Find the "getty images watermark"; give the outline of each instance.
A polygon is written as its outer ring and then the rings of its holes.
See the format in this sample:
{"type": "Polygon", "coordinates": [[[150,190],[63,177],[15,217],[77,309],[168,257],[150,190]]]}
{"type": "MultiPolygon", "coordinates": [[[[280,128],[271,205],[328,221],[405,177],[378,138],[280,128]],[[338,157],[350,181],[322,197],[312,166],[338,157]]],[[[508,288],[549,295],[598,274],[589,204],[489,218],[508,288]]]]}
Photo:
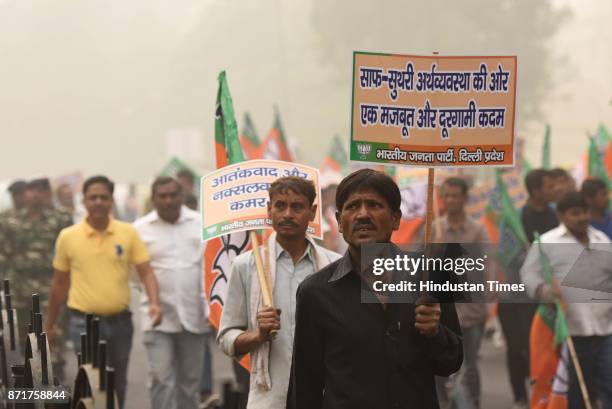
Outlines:
{"type": "MultiPolygon", "coordinates": [[[[430,295],[443,302],[477,302],[529,303],[536,302],[536,290],[539,285],[546,283],[543,265],[538,257],[538,263],[525,264],[527,249],[520,251],[500,250],[499,246],[483,243],[445,243],[431,245],[425,250],[424,246],[413,245],[371,244],[362,246],[361,259],[362,302],[378,302],[381,296],[389,303],[411,303],[424,294],[430,295]]],[[[547,260],[554,278],[562,288],[565,302],[612,302],[612,246],[596,251],[571,244],[547,244],[541,250],[553,260],[547,260]],[[575,261],[565,268],[561,269],[555,258],[559,254],[567,255],[575,254],[575,261]],[[589,266],[590,276],[585,273],[585,266],[589,266]],[[593,271],[603,271],[595,277],[593,271]]]]}

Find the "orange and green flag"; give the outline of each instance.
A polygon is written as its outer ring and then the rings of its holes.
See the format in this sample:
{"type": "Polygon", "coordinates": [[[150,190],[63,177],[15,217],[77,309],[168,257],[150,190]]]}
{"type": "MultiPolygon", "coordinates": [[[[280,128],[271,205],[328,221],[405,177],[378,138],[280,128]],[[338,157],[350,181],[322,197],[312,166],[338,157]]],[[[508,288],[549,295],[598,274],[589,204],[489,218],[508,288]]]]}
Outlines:
{"type": "Polygon", "coordinates": [[[332,140],[327,154],[323,159],[323,161],[320,167],[320,181],[322,188],[333,184],[338,184],[347,173],[348,171],[348,156],[346,151],[339,136],[335,135],[332,140]]]}
{"type": "Polygon", "coordinates": [[[216,167],[221,168],[231,164],[237,163],[245,160],[239,140],[232,99],[230,94],[225,71],[221,71],[218,78],[219,86],[217,95],[215,117],[215,143],[216,167]]]}
{"type": "Polygon", "coordinates": [[[607,147],[604,153],[604,162],[608,175],[612,175],[612,142],[610,142],[607,147]]]}
{"type": "Polygon", "coordinates": [[[484,213],[481,217],[480,222],[484,227],[491,242],[497,244],[499,241],[500,232],[499,231],[499,225],[500,219],[499,215],[493,208],[489,203],[485,209],[484,213]]]}
{"type": "Polygon", "coordinates": [[[604,166],[607,172],[608,177],[610,180],[610,175],[612,175],[612,136],[606,127],[602,124],[600,124],[597,131],[598,146],[603,150],[603,158],[604,166]]]}
{"type": "MultiPolygon", "coordinates": [[[[250,244],[248,232],[239,232],[217,238],[207,241],[204,253],[204,288],[210,311],[208,319],[217,330],[219,327],[231,271],[231,266],[235,257],[250,248],[250,244]]],[[[245,158],[240,145],[232,100],[227,82],[226,74],[223,70],[218,77],[219,87],[217,96],[215,116],[215,148],[217,168],[244,161],[245,158]]],[[[247,355],[240,363],[246,368],[250,369],[250,363],[247,355]]]]}
{"type": "MultiPolygon", "coordinates": [[[[554,304],[540,304],[533,320],[530,335],[530,367],[532,384],[531,409],[567,409],[568,373],[569,364],[565,342],[569,336],[569,331],[561,303],[558,299],[554,304]]],[[[543,250],[540,238],[536,231],[535,238],[538,248],[540,264],[544,280],[548,284],[552,284],[552,269],[550,263],[543,250]]]]}
{"type": "Polygon", "coordinates": [[[261,146],[261,152],[260,157],[264,159],[270,159],[293,162],[293,156],[289,149],[284,130],[280,118],[279,109],[275,107],[275,117],[273,126],[264,140],[261,146]]]}
{"type": "Polygon", "coordinates": [[[241,134],[240,135],[240,141],[245,157],[249,160],[258,158],[261,142],[257,133],[253,122],[249,114],[245,112],[244,118],[244,122],[241,134]]]}
{"type": "Polygon", "coordinates": [[[345,174],[348,169],[348,156],[346,151],[343,145],[342,141],[338,135],[334,135],[327,154],[323,159],[323,163],[320,170],[323,171],[329,169],[338,173],[345,174]]]}
{"type": "Polygon", "coordinates": [[[590,137],[589,149],[588,152],[588,177],[597,177],[601,179],[609,186],[611,186],[608,171],[602,159],[602,154],[601,154],[595,137],[590,137]]]}

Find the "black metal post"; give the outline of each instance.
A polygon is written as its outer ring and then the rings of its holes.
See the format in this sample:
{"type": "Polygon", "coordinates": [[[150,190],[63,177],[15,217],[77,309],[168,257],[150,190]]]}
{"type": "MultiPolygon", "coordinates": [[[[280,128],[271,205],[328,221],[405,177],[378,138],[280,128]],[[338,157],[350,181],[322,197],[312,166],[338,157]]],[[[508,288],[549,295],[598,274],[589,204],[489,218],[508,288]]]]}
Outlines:
{"type": "Polygon", "coordinates": [[[98,346],[98,353],[99,375],[99,382],[100,390],[102,391],[106,390],[106,374],[107,352],[107,342],[104,340],[100,340],[98,346]]]}
{"type": "Polygon", "coordinates": [[[86,344],[87,350],[86,354],[87,360],[88,363],[92,363],[92,357],[93,353],[92,352],[93,348],[92,339],[92,334],[93,330],[92,328],[93,314],[86,314],[86,344]]]}
{"type": "Polygon", "coordinates": [[[87,338],[86,333],[82,333],[80,334],[81,348],[82,364],[87,364],[88,362],[89,357],[87,355],[87,338]]]}
{"type": "Polygon", "coordinates": [[[34,314],[34,326],[35,332],[34,332],[37,338],[37,340],[43,330],[42,325],[42,314],[39,312],[34,314]]]}
{"type": "Polygon", "coordinates": [[[3,303],[1,295],[0,297],[0,330],[3,330],[4,328],[4,320],[2,318],[1,314],[3,307],[3,303]]]}
{"type": "Polygon", "coordinates": [[[38,293],[34,293],[33,295],[32,293],[32,310],[34,314],[39,313],[41,312],[40,307],[40,298],[38,293]]]}
{"type": "Polygon", "coordinates": [[[98,356],[99,333],[100,319],[97,317],[93,319],[92,325],[91,342],[91,350],[92,354],[91,361],[94,368],[98,368],[99,361],[98,356]]]}
{"type": "Polygon", "coordinates": [[[49,385],[47,353],[47,336],[45,332],[42,332],[38,337],[38,345],[40,349],[41,358],[42,380],[42,385],[49,385]]]}
{"type": "Polygon", "coordinates": [[[106,369],[106,409],[114,409],[115,407],[114,403],[115,385],[115,370],[110,367],[106,369]]]}
{"type": "MultiPolygon", "coordinates": [[[[7,312],[7,318],[9,329],[10,350],[13,351],[16,349],[15,333],[14,322],[13,311],[14,310],[10,309],[7,312]]],[[[10,300],[10,295],[9,297],[9,302],[10,300]]]]}

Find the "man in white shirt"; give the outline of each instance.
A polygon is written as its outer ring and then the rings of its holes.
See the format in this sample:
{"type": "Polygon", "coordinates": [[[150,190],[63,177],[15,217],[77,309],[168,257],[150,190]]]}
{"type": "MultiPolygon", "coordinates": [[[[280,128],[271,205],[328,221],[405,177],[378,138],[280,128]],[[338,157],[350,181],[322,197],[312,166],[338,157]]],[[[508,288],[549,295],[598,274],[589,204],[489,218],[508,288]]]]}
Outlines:
{"type": "Polygon", "coordinates": [[[152,185],[152,202],[155,210],[133,222],[150,254],[152,266],[159,284],[160,303],[164,316],[163,322],[154,329],[147,314],[148,300],[144,292],[141,297],[142,323],[143,337],[149,364],[149,385],[152,409],[197,409],[199,402],[199,388],[205,340],[209,332],[202,287],[202,264],[203,248],[199,234],[201,226],[199,214],[183,205],[181,186],[176,180],[168,177],[158,177],[152,185]]]}
{"type": "MultiPolygon", "coordinates": [[[[561,224],[541,236],[541,248],[537,242],[531,246],[520,273],[529,295],[541,302],[553,302],[559,298],[567,304],[566,315],[569,332],[572,337],[591,399],[598,398],[603,409],[612,409],[612,294],[606,291],[612,281],[612,248],[606,235],[590,226],[587,204],[583,196],[577,192],[569,192],[556,204],[561,224]],[[553,279],[549,284],[545,282],[540,256],[540,248],[548,260],[551,267],[553,279]]],[[[572,367],[568,397],[569,409],[583,408],[584,406],[575,372],[572,367]]]]}

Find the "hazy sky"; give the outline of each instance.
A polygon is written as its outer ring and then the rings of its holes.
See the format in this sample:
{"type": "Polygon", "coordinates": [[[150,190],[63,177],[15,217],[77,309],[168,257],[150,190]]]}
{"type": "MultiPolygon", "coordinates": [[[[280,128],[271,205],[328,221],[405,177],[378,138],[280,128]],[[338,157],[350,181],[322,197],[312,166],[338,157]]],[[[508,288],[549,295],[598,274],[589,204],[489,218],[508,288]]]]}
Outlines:
{"type": "MultiPolygon", "coordinates": [[[[559,0],[554,3],[571,7],[572,16],[556,36],[553,47],[565,55],[565,65],[552,73],[557,84],[555,88],[542,106],[545,117],[552,126],[552,150],[553,162],[568,167],[573,166],[586,149],[587,141],[587,132],[594,133],[599,122],[604,123],[607,128],[612,131],[612,82],[609,77],[612,72],[612,27],[609,23],[612,18],[612,2],[604,0],[559,0]]],[[[544,131],[544,120],[527,124],[527,131],[524,136],[528,143],[528,154],[536,164],[540,162],[540,149],[544,131]]]]}
{"type": "MultiPolygon", "coordinates": [[[[200,170],[213,167],[213,117],[218,71],[226,69],[240,127],[243,112],[248,109],[262,138],[272,124],[274,104],[278,104],[286,131],[304,163],[318,166],[333,134],[348,138],[350,98],[351,48],[338,51],[346,57],[345,68],[321,63],[321,40],[310,12],[316,1],[248,0],[184,0],[180,2],[164,0],[0,0],[0,139],[0,180],[41,175],[53,176],[81,169],[85,174],[106,173],[118,181],[148,181],[175,152],[200,170]],[[336,75],[344,70],[347,76],[336,75]]],[[[553,130],[553,162],[569,165],[586,145],[586,130],[594,131],[600,120],[612,128],[612,82],[608,79],[612,68],[612,3],[608,0],[555,0],[554,7],[568,7],[572,13],[549,44],[559,65],[549,72],[555,86],[541,107],[553,130]]],[[[527,140],[528,156],[538,164],[545,119],[525,123],[518,117],[519,134],[527,140]]],[[[394,51],[401,53],[429,53],[436,44],[429,39],[419,48],[390,50],[383,44],[351,44],[355,49],[394,51]]],[[[339,30],[358,30],[365,22],[345,20],[341,14],[331,19],[339,30]]],[[[451,35],[432,13],[428,22],[440,36],[451,35]]],[[[514,45],[511,38],[499,46],[501,52],[512,54],[514,45]]],[[[435,1],[434,7],[443,10],[443,1],[435,1]]],[[[516,20],[517,31],[521,29],[520,18],[516,20]]]]}

